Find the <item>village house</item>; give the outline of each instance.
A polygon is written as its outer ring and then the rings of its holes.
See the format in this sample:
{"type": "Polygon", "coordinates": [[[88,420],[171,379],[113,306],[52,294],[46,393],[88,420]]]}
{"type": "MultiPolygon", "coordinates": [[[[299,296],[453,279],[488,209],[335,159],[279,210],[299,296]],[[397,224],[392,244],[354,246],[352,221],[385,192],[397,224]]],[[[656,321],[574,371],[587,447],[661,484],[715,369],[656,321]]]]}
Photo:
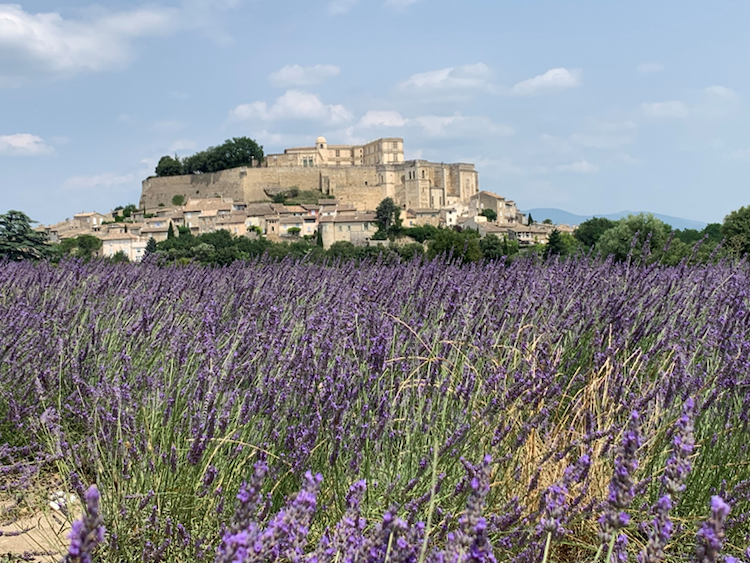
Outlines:
{"type": "Polygon", "coordinates": [[[342,213],[335,216],[324,216],[319,219],[319,227],[324,249],[330,248],[332,244],[343,241],[352,243],[357,246],[365,246],[377,230],[376,218],[374,213],[342,213]]]}
{"type": "Polygon", "coordinates": [[[145,254],[147,239],[135,235],[122,229],[112,229],[100,237],[102,243],[102,247],[99,252],[101,256],[110,258],[119,252],[123,253],[131,262],[137,262],[141,260],[145,254]]]}

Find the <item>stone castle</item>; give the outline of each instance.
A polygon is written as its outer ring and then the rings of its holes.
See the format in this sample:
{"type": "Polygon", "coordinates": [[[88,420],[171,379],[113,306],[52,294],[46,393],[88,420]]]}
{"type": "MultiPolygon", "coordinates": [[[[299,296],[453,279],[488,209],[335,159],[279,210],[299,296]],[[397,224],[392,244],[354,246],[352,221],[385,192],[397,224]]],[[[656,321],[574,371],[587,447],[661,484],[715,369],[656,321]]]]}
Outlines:
{"type": "Polygon", "coordinates": [[[462,163],[446,164],[417,159],[405,161],[403,138],[383,138],[361,145],[329,145],[324,137],[317,137],[314,147],[288,148],[281,154],[268,154],[262,163],[212,173],[164,177],[151,177],[143,181],[140,203],[141,210],[172,205],[173,196],[183,196],[186,201],[190,198],[220,197],[247,202],[267,201],[273,194],[294,187],[304,190],[317,190],[359,210],[374,210],[384,198],[390,197],[404,209],[432,208],[437,209],[464,203],[479,192],[478,175],[473,164],[462,163]]]}

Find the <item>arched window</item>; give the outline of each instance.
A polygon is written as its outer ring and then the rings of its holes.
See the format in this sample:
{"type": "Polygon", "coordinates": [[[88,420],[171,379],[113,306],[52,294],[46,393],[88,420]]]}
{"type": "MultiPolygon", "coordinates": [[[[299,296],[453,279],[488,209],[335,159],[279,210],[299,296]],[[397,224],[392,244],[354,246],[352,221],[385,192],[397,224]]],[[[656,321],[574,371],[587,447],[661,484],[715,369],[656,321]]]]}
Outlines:
{"type": "Polygon", "coordinates": [[[423,170],[421,171],[422,175],[423,180],[425,177],[425,171],[423,170]]]}

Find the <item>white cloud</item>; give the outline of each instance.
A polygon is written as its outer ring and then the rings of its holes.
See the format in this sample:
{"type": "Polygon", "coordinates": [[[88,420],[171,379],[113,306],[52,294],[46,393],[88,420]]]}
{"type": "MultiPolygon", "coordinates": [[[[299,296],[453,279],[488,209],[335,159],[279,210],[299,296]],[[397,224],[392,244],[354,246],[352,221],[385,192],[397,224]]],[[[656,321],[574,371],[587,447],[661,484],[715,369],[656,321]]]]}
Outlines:
{"type": "Polygon", "coordinates": [[[359,0],[331,0],[328,4],[328,10],[329,14],[334,15],[338,15],[348,13],[352,9],[358,4],[359,0]]]}
{"type": "Polygon", "coordinates": [[[639,64],[635,68],[636,72],[643,74],[652,74],[660,72],[663,70],[663,66],[657,62],[647,62],[639,64]]]}
{"type": "Polygon", "coordinates": [[[0,154],[23,156],[32,156],[50,154],[55,152],[54,148],[46,144],[43,139],[38,136],[29,134],[14,134],[10,135],[0,135],[0,154]]]}
{"type": "Polygon", "coordinates": [[[596,165],[589,162],[584,159],[580,159],[580,160],[570,164],[560,165],[556,166],[555,170],[562,172],[569,172],[587,174],[596,173],[600,169],[596,165]]]}
{"type": "Polygon", "coordinates": [[[169,148],[169,152],[174,152],[184,150],[194,150],[196,147],[196,142],[191,140],[177,140],[171,144],[169,148]]]}
{"type": "Polygon", "coordinates": [[[420,0],[384,0],[386,1],[382,4],[386,7],[398,11],[403,10],[409,6],[419,1],[420,0]]]}
{"type": "Polygon", "coordinates": [[[163,120],[157,122],[152,125],[151,129],[156,132],[161,133],[174,133],[181,130],[185,128],[186,125],[182,122],[177,120],[163,120]]]}
{"type": "Polygon", "coordinates": [[[431,137],[457,137],[469,135],[480,135],[495,134],[505,136],[514,135],[514,129],[506,125],[493,123],[489,118],[480,116],[464,116],[459,113],[449,116],[441,116],[429,115],[417,117],[410,121],[422,127],[424,134],[431,137]]]}
{"type": "Polygon", "coordinates": [[[487,87],[492,73],[488,66],[481,62],[457,67],[450,67],[438,70],[415,74],[400,84],[401,89],[412,90],[465,89],[478,89],[487,87]]]}
{"type": "Polygon", "coordinates": [[[728,156],[734,159],[746,161],[750,161],[750,147],[747,148],[739,149],[733,151],[728,154],[728,156]]]}
{"type": "Polygon", "coordinates": [[[25,12],[19,4],[0,4],[0,51],[3,55],[3,70],[0,76],[0,85],[19,85],[29,76],[40,74],[69,75],[81,72],[100,72],[121,68],[129,63],[135,55],[131,44],[137,38],[168,35],[181,30],[199,30],[224,43],[228,36],[216,31],[215,12],[238,5],[237,0],[209,2],[205,0],[182,0],[179,7],[168,7],[155,5],[124,11],[111,11],[101,8],[93,8],[87,12],[88,17],[77,19],[65,18],[56,12],[36,13],[25,12]]]}
{"type": "Polygon", "coordinates": [[[704,92],[709,95],[718,97],[719,98],[727,100],[732,100],[738,97],[737,96],[736,92],[730,88],[718,85],[716,85],[704,89],[704,92]]]}
{"type": "Polygon", "coordinates": [[[308,67],[302,67],[296,64],[283,67],[270,75],[269,79],[272,84],[279,87],[294,86],[305,86],[318,84],[322,82],[327,78],[335,76],[340,73],[340,68],[336,66],[327,64],[308,67]]]}
{"type": "Polygon", "coordinates": [[[408,120],[403,117],[397,111],[382,111],[370,110],[360,120],[359,125],[363,127],[372,127],[376,126],[393,127],[402,127],[408,123],[408,120]]]}
{"type": "Polygon", "coordinates": [[[689,108],[684,102],[673,100],[673,101],[649,103],[643,103],[641,107],[644,114],[650,117],[663,118],[683,118],[688,116],[689,112],[689,108]]]}
{"type": "Polygon", "coordinates": [[[628,153],[624,152],[619,152],[614,155],[612,159],[615,162],[622,163],[628,165],[637,165],[644,164],[646,160],[635,158],[628,153]]]}
{"type": "Polygon", "coordinates": [[[621,135],[617,136],[613,135],[591,135],[575,133],[571,135],[571,141],[577,145],[588,148],[610,149],[620,147],[632,143],[633,139],[629,136],[621,135]]]}
{"type": "Polygon", "coordinates": [[[66,19],[54,12],[34,14],[25,12],[18,4],[0,4],[0,52],[8,52],[12,71],[15,64],[17,72],[26,66],[41,72],[58,73],[73,73],[83,71],[101,71],[120,66],[130,60],[132,54],[129,42],[135,37],[161,34],[173,30],[178,15],[176,9],[160,8],[139,9],[125,12],[111,13],[90,21],[77,21],[66,19]]]}
{"type": "Polygon", "coordinates": [[[256,119],[267,121],[299,119],[306,119],[334,124],[350,121],[353,117],[352,113],[342,105],[332,105],[324,104],[315,94],[294,90],[288,90],[269,107],[263,100],[237,106],[230,114],[230,119],[238,121],[244,121],[256,119]]]}
{"type": "Polygon", "coordinates": [[[576,70],[570,71],[565,68],[555,68],[533,78],[522,81],[516,84],[511,88],[510,93],[517,96],[526,96],[569,88],[577,87],[581,85],[580,72],[576,70]]]}
{"type": "Polygon", "coordinates": [[[107,188],[119,185],[130,183],[135,181],[135,175],[132,173],[124,175],[118,175],[114,173],[103,173],[103,174],[88,176],[83,175],[70,177],[63,184],[63,189],[70,190],[81,190],[97,188],[107,188]]]}
{"type": "Polygon", "coordinates": [[[513,163],[511,159],[504,157],[500,159],[495,159],[479,157],[459,161],[473,162],[477,167],[484,168],[491,168],[494,173],[502,175],[524,175],[527,171],[522,167],[513,163]]]}
{"type": "Polygon", "coordinates": [[[593,121],[592,125],[595,128],[602,131],[611,132],[628,131],[637,129],[638,127],[636,123],[628,120],[628,121],[615,122],[601,121],[593,121]]]}

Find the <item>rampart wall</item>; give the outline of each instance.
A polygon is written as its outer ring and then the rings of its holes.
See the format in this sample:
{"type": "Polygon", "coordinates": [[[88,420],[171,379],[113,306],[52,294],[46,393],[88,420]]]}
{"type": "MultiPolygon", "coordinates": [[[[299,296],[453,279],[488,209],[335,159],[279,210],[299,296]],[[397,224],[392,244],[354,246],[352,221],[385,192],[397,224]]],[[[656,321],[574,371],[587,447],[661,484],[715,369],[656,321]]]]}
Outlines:
{"type": "Polygon", "coordinates": [[[373,210],[384,197],[383,190],[378,184],[378,176],[375,166],[341,167],[321,167],[286,167],[236,168],[214,173],[149,178],[143,181],[140,207],[149,209],[161,206],[171,206],[174,195],[181,195],[187,198],[223,197],[245,202],[264,201],[269,199],[265,191],[268,188],[286,188],[297,187],[301,190],[319,190],[326,194],[335,196],[343,203],[352,204],[363,210],[373,210]]]}

